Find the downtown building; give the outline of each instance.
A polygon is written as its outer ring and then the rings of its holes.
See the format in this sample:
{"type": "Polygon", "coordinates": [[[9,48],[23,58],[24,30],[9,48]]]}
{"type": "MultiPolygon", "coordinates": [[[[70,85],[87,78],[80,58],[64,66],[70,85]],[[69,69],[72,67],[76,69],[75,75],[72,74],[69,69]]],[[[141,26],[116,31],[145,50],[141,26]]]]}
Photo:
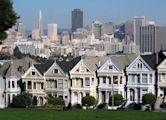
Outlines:
{"type": "Polygon", "coordinates": [[[82,11],[79,9],[74,9],[72,12],[72,32],[76,31],[77,28],[82,28],[83,26],[83,11],[82,11]]]}
{"type": "Polygon", "coordinates": [[[145,17],[135,17],[134,20],[134,43],[139,46],[140,53],[152,52],[152,53],[160,51],[166,49],[166,27],[162,26],[159,26],[154,23],[155,22],[149,21],[145,21],[145,17]]]}

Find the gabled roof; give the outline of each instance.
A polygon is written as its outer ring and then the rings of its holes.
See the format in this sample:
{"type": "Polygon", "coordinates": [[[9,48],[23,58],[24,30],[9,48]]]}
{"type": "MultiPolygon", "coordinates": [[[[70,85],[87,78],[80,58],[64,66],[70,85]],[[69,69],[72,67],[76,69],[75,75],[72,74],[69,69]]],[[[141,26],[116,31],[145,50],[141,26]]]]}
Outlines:
{"type": "Polygon", "coordinates": [[[55,60],[49,60],[44,63],[40,64],[35,64],[34,66],[40,73],[42,75],[53,65],[54,61],[55,60]]]}
{"type": "Polygon", "coordinates": [[[126,66],[128,66],[137,56],[134,54],[130,54],[126,55],[114,55],[110,56],[110,57],[113,62],[119,69],[120,70],[124,70],[126,66]]]}
{"type": "Polygon", "coordinates": [[[166,57],[162,55],[164,54],[158,53],[159,54],[156,53],[152,53],[154,54],[146,55],[141,55],[141,56],[150,67],[154,70],[156,69],[157,65],[159,65],[165,58],[166,57]]]}
{"type": "Polygon", "coordinates": [[[84,64],[93,72],[94,72],[105,63],[108,58],[106,55],[105,57],[101,57],[87,58],[83,59],[84,64]]]}
{"type": "Polygon", "coordinates": [[[64,72],[64,73],[68,73],[81,59],[81,57],[78,57],[74,58],[68,61],[66,60],[61,60],[63,61],[56,60],[56,61],[59,66],[64,72]]]}
{"type": "Polygon", "coordinates": [[[7,77],[11,77],[16,76],[17,77],[21,77],[21,75],[18,71],[18,70],[12,62],[10,65],[10,66],[7,71],[5,76],[7,77]]]}
{"type": "Polygon", "coordinates": [[[8,62],[5,62],[0,69],[0,75],[5,76],[9,76],[7,77],[12,76],[21,77],[29,68],[33,63],[36,63],[34,60],[28,57],[24,57],[26,58],[20,59],[12,60],[8,62]]]}

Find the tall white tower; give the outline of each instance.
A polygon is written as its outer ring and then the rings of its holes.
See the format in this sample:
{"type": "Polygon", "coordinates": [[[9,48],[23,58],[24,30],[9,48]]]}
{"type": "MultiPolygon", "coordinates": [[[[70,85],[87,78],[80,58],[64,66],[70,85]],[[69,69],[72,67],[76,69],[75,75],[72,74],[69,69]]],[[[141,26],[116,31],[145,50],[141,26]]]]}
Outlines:
{"type": "Polygon", "coordinates": [[[41,38],[43,34],[42,21],[42,13],[40,9],[39,11],[39,15],[38,24],[39,34],[40,38],[41,38]]]}
{"type": "Polygon", "coordinates": [[[53,23],[49,24],[48,25],[48,38],[49,38],[51,42],[55,42],[57,39],[57,24],[53,23]]]}

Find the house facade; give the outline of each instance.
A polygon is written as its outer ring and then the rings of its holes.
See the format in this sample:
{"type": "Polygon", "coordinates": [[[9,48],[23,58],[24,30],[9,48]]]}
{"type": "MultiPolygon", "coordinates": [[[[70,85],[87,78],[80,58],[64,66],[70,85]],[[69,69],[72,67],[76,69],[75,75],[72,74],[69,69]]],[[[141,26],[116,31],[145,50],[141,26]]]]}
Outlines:
{"type": "Polygon", "coordinates": [[[128,58],[129,56],[119,55],[115,55],[108,57],[107,61],[97,70],[99,82],[98,87],[98,104],[103,103],[109,103],[109,98],[114,94],[121,94],[125,99],[125,89],[124,89],[126,82],[126,77],[124,71],[125,67],[129,64],[131,63],[131,62],[135,57],[135,55],[130,55],[130,59],[130,61],[128,58]]]}
{"type": "MultiPolygon", "coordinates": [[[[150,68],[150,64],[146,62],[143,56],[138,56],[126,69],[127,80],[126,87],[126,100],[129,102],[134,102],[138,103],[142,102],[142,96],[147,93],[150,93],[155,94],[155,80],[156,82],[155,75],[155,71],[151,66],[150,68]]],[[[154,65],[156,64],[154,63],[153,63],[154,65]]]]}
{"type": "Polygon", "coordinates": [[[160,97],[165,98],[165,103],[166,101],[166,58],[162,63],[158,65],[157,69],[158,77],[157,91],[158,93],[156,94],[160,97]]]}
{"type": "Polygon", "coordinates": [[[61,98],[66,102],[64,103],[69,103],[70,99],[69,88],[70,86],[69,85],[70,81],[69,83],[69,78],[67,74],[60,68],[56,61],[54,61],[54,62],[50,68],[44,73],[44,81],[46,82],[45,91],[46,92],[48,96],[55,96],[59,98],[61,98]]]}
{"type": "Polygon", "coordinates": [[[43,78],[43,76],[41,72],[39,72],[38,67],[38,65],[32,65],[26,72],[22,77],[22,79],[24,86],[24,90],[29,93],[33,95],[34,106],[35,105],[40,106],[44,104],[46,102],[45,97],[46,99],[46,94],[44,90],[45,90],[45,82],[43,78]]]}
{"type": "Polygon", "coordinates": [[[98,80],[96,74],[97,68],[98,70],[99,60],[96,58],[88,58],[84,59],[82,58],[75,66],[70,72],[70,78],[71,82],[70,86],[71,94],[71,103],[74,104],[82,104],[82,102],[81,101],[84,96],[88,96],[88,95],[92,96],[97,99],[97,90],[98,80]]]}

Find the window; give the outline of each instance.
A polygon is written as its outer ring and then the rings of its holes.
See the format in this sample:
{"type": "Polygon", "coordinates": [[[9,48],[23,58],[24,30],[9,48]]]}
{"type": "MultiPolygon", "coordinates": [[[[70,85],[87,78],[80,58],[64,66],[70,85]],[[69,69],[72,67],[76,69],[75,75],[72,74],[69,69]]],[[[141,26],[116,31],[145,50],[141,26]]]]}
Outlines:
{"type": "Polygon", "coordinates": [[[89,77],[85,77],[85,86],[90,86],[90,81],[89,77]]]}
{"type": "Polygon", "coordinates": [[[33,70],[32,75],[33,76],[35,76],[35,72],[33,70]]]}
{"type": "Polygon", "coordinates": [[[86,96],[89,96],[91,94],[87,93],[86,92],[86,96]]]}
{"type": "Polygon", "coordinates": [[[9,105],[11,102],[10,98],[10,94],[8,94],[8,101],[9,105]]]}
{"type": "Polygon", "coordinates": [[[41,84],[41,89],[45,88],[44,87],[44,84],[42,82],[41,84]]]}
{"type": "Polygon", "coordinates": [[[92,78],[92,85],[94,85],[94,78],[92,78]]]}
{"type": "Polygon", "coordinates": [[[111,84],[111,77],[107,78],[109,79],[109,84],[111,84]]]}
{"type": "Polygon", "coordinates": [[[112,70],[113,68],[113,66],[111,65],[109,65],[109,70],[112,70]]]}
{"type": "Polygon", "coordinates": [[[10,88],[10,81],[8,81],[8,88],[10,88]]]}
{"type": "Polygon", "coordinates": [[[106,77],[103,77],[103,84],[106,84],[106,77]]]}
{"type": "Polygon", "coordinates": [[[120,78],[120,84],[122,84],[122,75],[120,78]]]}
{"type": "Polygon", "coordinates": [[[64,82],[64,88],[68,88],[68,81],[66,79],[64,82]]]}
{"type": "Polygon", "coordinates": [[[142,83],[147,83],[147,74],[142,74],[142,83]]]}
{"type": "Polygon", "coordinates": [[[162,79],[165,79],[166,78],[166,74],[165,73],[161,73],[162,79]]]}
{"type": "Polygon", "coordinates": [[[142,67],[142,63],[138,63],[137,66],[138,69],[141,69],[142,67]]]}
{"type": "Polygon", "coordinates": [[[36,83],[34,81],[33,85],[33,89],[36,89],[36,83]]]}
{"type": "Polygon", "coordinates": [[[31,81],[28,81],[28,89],[32,89],[32,86],[31,81]]]}
{"type": "Polygon", "coordinates": [[[87,68],[86,71],[86,72],[90,72],[87,68]]]}
{"type": "Polygon", "coordinates": [[[15,83],[16,82],[12,81],[12,88],[15,88],[15,83]]]}
{"type": "Polygon", "coordinates": [[[54,73],[57,74],[58,73],[58,69],[54,69],[54,73]]]}
{"type": "Polygon", "coordinates": [[[135,75],[131,75],[131,82],[134,83],[135,83],[135,75]]]}
{"type": "Polygon", "coordinates": [[[63,87],[63,80],[58,80],[58,88],[62,89],[63,87]]]}
{"type": "Polygon", "coordinates": [[[53,87],[57,88],[57,80],[55,80],[54,83],[55,86],[53,87]]]}
{"type": "Polygon", "coordinates": [[[113,84],[118,84],[118,76],[113,76],[113,84]]]}
{"type": "Polygon", "coordinates": [[[148,90],[146,89],[142,89],[142,96],[148,92],[148,90]]]}

